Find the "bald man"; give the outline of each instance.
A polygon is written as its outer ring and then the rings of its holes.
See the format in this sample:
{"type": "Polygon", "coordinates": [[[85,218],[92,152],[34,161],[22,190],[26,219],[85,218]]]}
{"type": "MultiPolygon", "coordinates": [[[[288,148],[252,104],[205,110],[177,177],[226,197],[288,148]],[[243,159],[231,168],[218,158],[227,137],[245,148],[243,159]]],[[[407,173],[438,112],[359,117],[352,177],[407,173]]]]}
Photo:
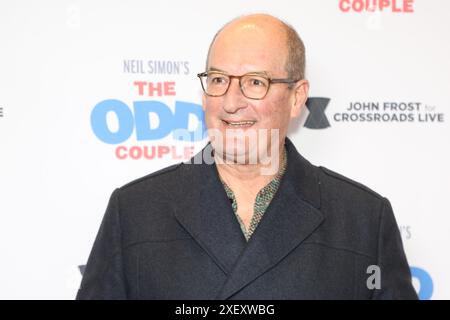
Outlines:
{"type": "Polygon", "coordinates": [[[417,299],[396,222],[388,200],[364,186],[322,167],[314,166],[301,156],[286,135],[289,122],[300,114],[308,95],[308,82],[304,77],[305,51],[302,41],[292,27],[272,16],[259,14],[241,17],[230,22],[217,33],[210,46],[205,71],[198,74],[204,93],[202,101],[210,143],[188,163],[177,164],[134,181],[113,192],[88,262],[77,298],[82,299],[417,299]]]}

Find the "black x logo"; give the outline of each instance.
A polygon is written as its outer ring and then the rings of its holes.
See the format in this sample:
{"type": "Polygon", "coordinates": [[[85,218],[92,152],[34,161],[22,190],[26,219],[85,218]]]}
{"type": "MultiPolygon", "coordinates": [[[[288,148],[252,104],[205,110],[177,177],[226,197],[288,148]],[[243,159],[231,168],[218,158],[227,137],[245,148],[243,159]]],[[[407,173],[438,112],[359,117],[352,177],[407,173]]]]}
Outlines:
{"type": "Polygon", "coordinates": [[[85,272],[86,265],[79,265],[78,267],[81,274],[82,275],[84,275],[84,270],[85,272]]]}
{"type": "Polygon", "coordinates": [[[309,97],[306,103],[307,108],[310,112],[305,122],[304,126],[311,129],[324,129],[331,126],[325,114],[325,110],[330,101],[330,98],[318,97],[309,97]]]}

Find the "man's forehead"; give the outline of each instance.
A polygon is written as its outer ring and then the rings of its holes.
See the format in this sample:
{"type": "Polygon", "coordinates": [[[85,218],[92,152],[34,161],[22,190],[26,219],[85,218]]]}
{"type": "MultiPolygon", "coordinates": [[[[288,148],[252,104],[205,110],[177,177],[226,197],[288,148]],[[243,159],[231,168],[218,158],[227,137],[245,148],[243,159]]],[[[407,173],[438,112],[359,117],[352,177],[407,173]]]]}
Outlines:
{"type": "Polygon", "coordinates": [[[245,16],[231,21],[220,30],[215,37],[209,49],[207,60],[207,69],[214,67],[235,75],[256,71],[264,71],[280,75],[284,70],[287,57],[287,38],[286,25],[276,18],[268,15],[260,14],[245,16]]]}
{"type": "Polygon", "coordinates": [[[253,14],[251,15],[244,16],[235,19],[226,24],[222,29],[223,31],[229,28],[253,29],[257,28],[257,27],[276,30],[277,29],[284,29],[284,23],[279,19],[270,15],[264,14],[253,14]]]}
{"type": "Polygon", "coordinates": [[[235,20],[224,26],[221,31],[217,34],[216,40],[221,39],[228,39],[248,37],[260,38],[263,37],[274,37],[278,38],[286,34],[283,24],[279,20],[275,20],[275,18],[270,19],[264,18],[251,16],[235,20]]]}
{"type": "Polygon", "coordinates": [[[213,42],[213,47],[221,44],[228,45],[238,44],[245,47],[245,45],[252,45],[263,44],[268,45],[267,41],[273,46],[286,45],[286,31],[274,25],[264,25],[244,23],[242,24],[230,25],[221,30],[213,42]]]}
{"type": "Polygon", "coordinates": [[[208,68],[213,67],[222,71],[240,73],[255,71],[274,71],[283,70],[287,55],[287,49],[286,42],[279,39],[274,39],[267,37],[247,35],[240,33],[234,35],[223,37],[225,38],[217,38],[210,51],[210,55],[208,61],[208,68]],[[229,70],[231,64],[234,70],[229,70]]]}

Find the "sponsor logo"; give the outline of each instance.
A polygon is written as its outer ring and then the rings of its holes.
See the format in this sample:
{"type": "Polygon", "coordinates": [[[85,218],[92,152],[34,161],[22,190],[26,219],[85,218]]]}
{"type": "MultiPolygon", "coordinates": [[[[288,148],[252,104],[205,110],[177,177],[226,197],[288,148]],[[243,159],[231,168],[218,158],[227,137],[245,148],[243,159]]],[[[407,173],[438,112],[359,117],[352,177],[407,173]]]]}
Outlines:
{"type": "Polygon", "coordinates": [[[414,13],[414,0],[339,0],[339,10],[344,13],[353,12],[359,13],[364,12],[382,12],[405,13],[414,13]]]}
{"type": "Polygon", "coordinates": [[[148,61],[132,59],[123,60],[123,73],[140,74],[147,74],[178,75],[189,75],[189,62],[187,61],[156,60],[146,60],[148,61]]]}
{"type": "Polygon", "coordinates": [[[180,101],[176,101],[174,111],[165,103],[158,101],[135,101],[132,108],[122,101],[115,99],[108,99],[98,103],[93,109],[91,113],[91,127],[96,137],[103,142],[109,144],[119,144],[128,140],[135,132],[135,137],[137,141],[145,141],[162,139],[172,133],[174,140],[182,140],[195,141],[202,140],[205,129],[203,119],[203,114],[201,106],[193,103],[180,101]],[[108,113],[113,113],[117,120],[117,127],[115,130],[111,128],[107,120],[108,113]],[[193,131],[189,131],[189,116],[195,116],[198,123],[197,128],[193,131]],[[188,137],[177,135],[177,129],[185,129],[191,133],[188,137]]]}
{"type": "Polygon", "coordinates": [[[82,276],[83,274],[84,276],[84,270],[85,272],[86,265],[79,265],[78,268],[82,276]]]}
{"type": "Polygon", "coordinates": [[[411,227],[410,225],[400,225],[399,228],[402,239],[406,240],[410,240],[412,236],[411,227]]]}
{"type": "Polygon", "coordinates": [[[350,101],[345,109],[331,113],[326,111],[327,106],[330,105],[331,99],[323,97],[310,97],[306,104],[309,114],[305,122],[304,126],[311,129],[326,129],[333,125],[340,124],[364,123],[371,124],[401,124],[416,123],[426,125],[438,125],[445,122],[445,113],[439,111],[435,105],[422,102],[412,101],[350,101]]]}
{"type": "Polygon", "coordinates": [[[420,300],[428,300],[432,298],[434,287],[432,278],[430,275],[427,271],[421,268],[417,267],[411,267],[411,273],[413,280],[413,284],[417,284],[420,288],[416,288],[420,300]]]}
{"type": "Polygon", "coordinates": [[[322,97],[311,97],[307,100],[306,104],[309,114],[305,122],[304,126],[311,129],[324,129],[330,127],[330,124],[325,114],[325,110],[329,103],[331,99],[322,97]]]}
{"type": "Polygon", "coordinates": [[[176,77],[189,75],[189,61],[125,59],[122,65],[122,70],[124,74],[136,76],[149,75],[158,77],[158,81],[138,79],[130,82],[133,94],[139,98],[131,102],[113,98],[105,99],[95,104],[91,112],[90,121],[92,131],[97,139],[108,145],[115,145],[113,154],[117,160],[149,160],[158,159],[189,160],[194,154],[194,143],[199,142],[205,139],[205,127],[201,105],[187,101],[177,100],[176,77]],[[161,139],[172,138],[173,143],[161,143],[161,139]]]}
{"type": "Polygon", "coordinates": [[[438,112],[436,107],[422,102],[394,101],[351,101],[344,111],[334,113],[333,118],[334,122],[347,123],[355,122],[376,123],[425,123],[423,124],[442,123],[445,121],[445,116],[443,112],[438,112]]]}

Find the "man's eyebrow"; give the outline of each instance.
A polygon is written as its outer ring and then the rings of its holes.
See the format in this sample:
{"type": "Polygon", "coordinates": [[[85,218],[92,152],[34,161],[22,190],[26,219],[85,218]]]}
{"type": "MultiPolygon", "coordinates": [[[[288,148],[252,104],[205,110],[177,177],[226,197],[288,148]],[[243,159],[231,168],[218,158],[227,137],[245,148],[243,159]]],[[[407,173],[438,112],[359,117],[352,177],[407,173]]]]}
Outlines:
{"type": "Polygon", "coordinates": [[[228,73],[227,72],[218,68],[212,67],[211,67],[207,70],[210,71],[215,71],[224,73],[228,73]]]}
{"type": "Polygon", "coordinates": [[[268,72],[264,71],[251,71],[253,72],[249,72],[246,74],[250,74],[259,75],[268,76],[268,72]]]}
{"type": "MultiPolygon", "coordinates": [[[[268,72],[264,71],[251,71],[246,73],[246,74],[261,75],[268,76],[268,72]]],[[[214,71],[221,72],[227,74],[228,74],[227,72],[221,69],[213,67],[211,67],[207,70],[210,71],[214,71]]]]}

